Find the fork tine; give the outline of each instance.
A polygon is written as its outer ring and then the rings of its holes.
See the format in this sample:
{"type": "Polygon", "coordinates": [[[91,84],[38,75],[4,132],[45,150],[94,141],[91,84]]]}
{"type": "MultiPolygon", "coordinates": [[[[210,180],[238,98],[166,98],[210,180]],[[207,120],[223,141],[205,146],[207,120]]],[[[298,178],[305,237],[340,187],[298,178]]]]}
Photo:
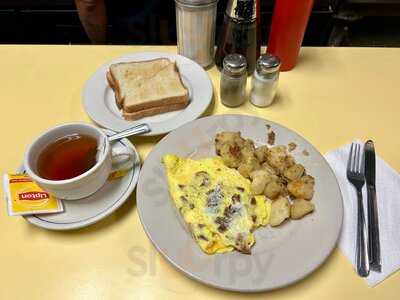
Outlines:
{"type": "MultiPolygon", "coordinates": [[[[362,174],[365,174],[365,159],[364,148],[362,148],[361,151],[361,167],[360,165],[361,170],[360,170],[362,174]]],[[[364,146],[359,146],[362,147],[364,146]]]]}
{"type": "Polygon", "coordinates": [[[357,143],[354,143],[354,146],[352,158],[352,172],[354,173],[356,170],[357,164],[356,166],[357,160],[357,143]]]}
{"type": "Polygon", "coordinates": [[[353,156],[354,143],[352,143],[350,151],[348,158],[347,169],[349,171],[351,171],[352,167],[352,161],[353,163],[352,154],[353,156]]]}
{"type": "Polygon", "coordinates": [[[359,172],[360,166],[360,146],[357,142],[356,146],[356,150],[355,165],[355,172],[359,172]]]}

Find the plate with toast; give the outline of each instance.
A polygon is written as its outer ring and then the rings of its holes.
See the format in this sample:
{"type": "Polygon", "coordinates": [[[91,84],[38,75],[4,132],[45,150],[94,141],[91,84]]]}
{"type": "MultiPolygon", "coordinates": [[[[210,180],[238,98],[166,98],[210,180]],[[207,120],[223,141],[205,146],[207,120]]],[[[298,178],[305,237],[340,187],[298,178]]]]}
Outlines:
{"type": "Polygon", "coordinates": [[[213,89],[211,81],[208,75],[200,65],[185,57],[174,53],[152,52],[141,52],[121,56],[101,66],[89,79],[84,86],[82,94],[84,109],[92,120],[103,127],[116,131],[121,131],[146,122],[151,131],[142,135],[160,135],[171,131],[186,123],[196,119],[202,115],[212,101],[213,89]]]}

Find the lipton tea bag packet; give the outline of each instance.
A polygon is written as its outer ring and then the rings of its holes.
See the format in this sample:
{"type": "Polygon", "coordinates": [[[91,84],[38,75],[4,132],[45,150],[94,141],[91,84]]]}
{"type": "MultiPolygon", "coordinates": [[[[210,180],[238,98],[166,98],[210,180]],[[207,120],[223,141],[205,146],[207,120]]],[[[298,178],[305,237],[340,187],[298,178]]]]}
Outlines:
{"type": "Polygon", "coordinates": [[[63,210],[63,206],[62,201],[58,200],[42,189],[34,182],[33,182],[31,178],[24,174],[18,174],[14,175],[10,174],[5,174],[3,179],[4,191],[7,203],[8,213],[11,216],[15,216],[35,214],[53,213],[62,212],[63,210]]]}

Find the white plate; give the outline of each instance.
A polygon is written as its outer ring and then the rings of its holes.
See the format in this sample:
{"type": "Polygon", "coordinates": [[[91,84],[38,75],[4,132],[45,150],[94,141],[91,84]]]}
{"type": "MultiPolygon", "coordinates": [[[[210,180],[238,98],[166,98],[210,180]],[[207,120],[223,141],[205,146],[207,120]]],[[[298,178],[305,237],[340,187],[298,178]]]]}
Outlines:
{"type": "Polygon", "coordinates": [[[137,189],[137,206],[140,219],[146,233],[159,252],[173,265],[187,275],[203,283],[222,289],[247,292],[265,291],[285,286],[304,278],[322,264],[334,248],[340,233],[343,215],[342,200],[340,190],[333,172],[323,157],[314,147],[298,134],[278,124],[257,117],[234,115],[223,115],[203,118],[189,123],[170,133],[159,142],[148,156],[142,168],[137,189]],[[315,177],[316,182],[314,200],[316,211],[301,220],[288,222],[277,228],[261,228],[255,231],[256,243],[250,256],[235,252],[224,254],[208,255],[201,251],[186,228],[170,197],[165,174],[161,161],[162,156],[168,153],[174,153],[183,157],[201,158],[215,155],[214,138],[216,133],[222,131],[240,131],[244,137],[253,139],[258,145],[266,143],[267,124],[271,125],[271,129],[276,133],[276,145],[286,145],[290,142],[295,142],[298,146],[292,153],[298,162],[304,165],[308,173],[315,177]],[[308,150],[309,156],[303,155],[302,150],[308,150]]]}
{"type": "MultiPolygon", "coordinates": [[[[63,201],[64,208],[64,212],[53,214],[41,214],[29,216],[25,216],[26,220],[35,225],[44,228],[54,230],[69,230],[76,229],[88,226],[106,217],[112,213],[122,205],[126,201],[133,191],[138,180],[140,168],[140,158],[135,148],[129,140],[125,138],[117,142],[122,147],[128,147],[133,149],[136,155],[136,160],[133,167],[124,177],[107,181],[103,187],[91,196],[79,200],[69,201],[63,201]]],[[[111,134],[113,132],[106,130],[107,134],[111,134]]],[[[23,172],[23,167],[18,171],[23,172]]]]}
{"type": "Polygon", "coordinates": [[[177,54],[158,52],[141,52],[127,55],[117,58],[100,67],[85,84],[82,94],[84,109],[93,121],[106,128],[116,131],[121,131],[141,123],[148,123],[152,131],[143,135],[157,135],[166,133],[181,126],[182,125],[199,117],[206,110],[212,99],[213,89],[211,81],[208,75],[200,65],[193,61],[183,56],[177,54]],[[109,86],[106,79],[106,73],[110,65],[114,63],[155,59],[164,57],[176,62],[180,72],[183,83],[188,88],[189,92],[190,103],[185,109],[177,111],[164,113],[134,121],[128,121],[123,118],[120,111],[115,104],[114,92],[109,86]]]}

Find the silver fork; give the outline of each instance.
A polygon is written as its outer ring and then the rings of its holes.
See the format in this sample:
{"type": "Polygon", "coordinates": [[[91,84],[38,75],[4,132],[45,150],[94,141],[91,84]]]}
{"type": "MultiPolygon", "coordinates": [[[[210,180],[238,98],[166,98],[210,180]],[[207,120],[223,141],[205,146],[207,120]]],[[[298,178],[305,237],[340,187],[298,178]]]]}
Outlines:
{"type": "Polygon", "coordinates": [[[361,277],[365,277],[369,275],[369,263],[367,243],[367,233],[364,212],[362,193],[362,188],[365,184],[364,171],[364,161],[361,156],[361,149],[360,145],[356,143],[352,143],[347,166],[347,177],[351,184],[352,183],[355,188],[357,192],[358,203],[357,214],[357,227],[356,250],[356,258],[357,272],[361,277]]]}

